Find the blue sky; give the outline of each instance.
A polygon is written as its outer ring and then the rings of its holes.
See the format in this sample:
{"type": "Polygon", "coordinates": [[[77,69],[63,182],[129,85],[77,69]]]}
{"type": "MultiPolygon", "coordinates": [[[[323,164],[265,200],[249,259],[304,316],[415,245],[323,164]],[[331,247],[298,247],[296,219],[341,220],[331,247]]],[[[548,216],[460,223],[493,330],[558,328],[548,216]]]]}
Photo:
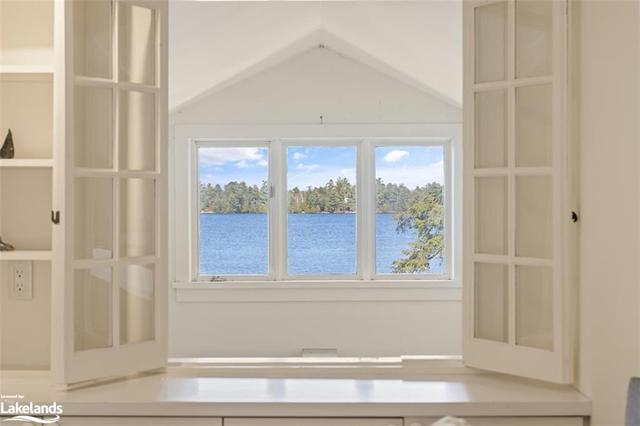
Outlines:
{"type": "MultiPolygon", "coordinates": [[[[308,186],[320,186],[337,177],[345,177],[355,184],[356,151],[354,147],[289,147],[287,152],[288,170],[288,188],[296,186],[302,189],[308,186]]],[[[402,183],[411,188],[435,181],[443,184],[443,147],[394,146],[376,148],[376,176],[382,178],[384,182],[402,183]]],[[[264,148],[241,147],[243,148],[201,148],[199,153],[200,161],[200,179],[202,183],[223,184],[235,180],[259,185],[268,175],[268,150],[264,148]]]]}

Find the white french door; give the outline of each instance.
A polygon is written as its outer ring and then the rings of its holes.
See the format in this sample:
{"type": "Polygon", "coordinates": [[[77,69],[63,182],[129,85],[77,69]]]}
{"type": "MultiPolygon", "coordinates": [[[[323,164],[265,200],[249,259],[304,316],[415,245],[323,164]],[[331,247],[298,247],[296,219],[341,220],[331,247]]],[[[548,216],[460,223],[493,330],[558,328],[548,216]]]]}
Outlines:
{"type": "Polygon", "coordinates": [[[567,2],[563,0],[501,0],[497,1],[465,1],[464,6],[464,71],[465,149],[464,184],[465,199],[464,264],[464,360],[469,366],[567,384],[572,381],[572,357],[570,293],[571,289],[568,256],[572,231],[571,206],[566,200],[569,193],[566,123],[566,86],[567,2]]]}
{"type": "Polygon", "coordinates": [[[57,164],[55,204],[61,212],[59,224],[55,226],[52,368],[57,383],[65,384],[159,368],[167,362],[167,145],[166,134],[167,112],[167,2],[163,0],[144,1],[114,0],[57,0],[56,5],[56,55],[65,55],[56,68],[56,100],[59,111],[56,120],[56,150],[57,164]]]}

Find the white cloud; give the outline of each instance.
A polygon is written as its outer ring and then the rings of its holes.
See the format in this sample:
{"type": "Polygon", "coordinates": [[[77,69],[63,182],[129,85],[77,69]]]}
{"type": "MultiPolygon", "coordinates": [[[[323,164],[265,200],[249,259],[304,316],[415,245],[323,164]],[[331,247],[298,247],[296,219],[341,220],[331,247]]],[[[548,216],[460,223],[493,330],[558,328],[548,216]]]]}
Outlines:
{"type": "Polygon", "coordinates": [[[409,152],[404,150],[395,150],[388,152],[383,158],[385,162],[394,163],[399,161],[409,156],[409,152]]]}
{"type": "Polygon", "coordinates": [[[257,163],[261,166],[261,161],[266,161],[260,148],[245,148],[238,147],[234,148],[201,148],[199,151],[199,157],[202,164],[206,165],[221,166],[231,162],[235,163],[239,167],[247,167],[252,163],[257,163]]]}
{"type": "Polygon", "coordinates": [[[381,167],[376,170],[376,177],[380,178],[386,183],[404,184],[408,187],[412,189],[418,186],[422,186],[429,183],[436,182],[444,185],[444,164],[442,160],[425,166],[411,166],[389,167],[381,167]]]}
{"type": "Polygon", "coordinates": [[[293,159],[298,161],[303,159],[307,157],[307,155],[301,152],[295,152],[293,155],[293,159]]]}
{"type": "Polygon", "coordinates": [[[298,163],[295,169],[307,172],[313,171],[319,169],[320,166],[316,164],[311,164],[307,165],[302,163],[298,163]]]}
{"type": "Polygon", "coordinates": [[[289,173],[288,178],[288,187],[290,188],[297,187],[301,189],[305,189],[310,186],[315,187],[324,186],[331,178],[335,182],[338,177],[343,178],[347,178],[354,185],[356,181],[356,172],[355,168],[345,168],[338,170],[331,168],[321,168],[308,172],[304,171],[289,173]]]}
{"type": "Polygon", "coordinates": [[[268,161],[266,159],[262,159],[258,161],[257,164],[262,167],[267,167],[268,165],[268,161]]]}

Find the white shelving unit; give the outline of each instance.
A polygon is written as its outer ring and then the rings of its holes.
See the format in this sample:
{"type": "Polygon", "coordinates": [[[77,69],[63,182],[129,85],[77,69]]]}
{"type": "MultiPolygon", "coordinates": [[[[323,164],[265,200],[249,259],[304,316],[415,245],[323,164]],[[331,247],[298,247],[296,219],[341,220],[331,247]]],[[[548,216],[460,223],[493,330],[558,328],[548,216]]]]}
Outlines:
{"type": "Polygon", "coordinates": [[[0,159],[0,168],[48,168],[53,167],[53,159],[0,159]]]}
{"type": "Polygon", "coordinates": [[[53,36],[54,0],[23,1],[3,0],[0,5],[0,145],[4,142],[8,129],[12,130],[16,154],[14,159],[0,159],[0,237],[17,248],[13,253],[0,253],[0,260],[24,260],[51,261],[52,235],[50,215],[52,200],[52,184],[54,167],[53,130],[54,103],[53,96],[54,73],[53,36]]]}
{"type": "Polygon", "coordinates": [[[0,74],[6,74],[4,75],[13,74],[53,74],[54,70],[53,66],[44,64],[42,65],[0,65],[0,74]]]}
{"type": "Polygon", "coordinates": [[[15,247],[14,251],[0,253],[0,309],[10,312],[18,310],[30,320],[21,325],[6,323],[0,325],[0,346],[23,335],[26,346],[21,352],[4,351],[0,360],[0,369],[49,368],[48,333],[42,331],[41,323],[50,321],[51,289],[51,275],[53,255],[51,214],[53,195],[53,180],[55,175],[54,138],[53,124],[54,120],[54,0],[0,0],[0,147],[4,142],[8,129],[12,129],[16,158],[0,160],[0,237],[15,247]],[[19,301],[9,296],[8,290],[10,264],[17,261],[33,261],[33,299],[19,301]]]}
{"type": "Polygon", "coordinates": [[[15,251],[4,252],[0,251],[0,260],[9,261],[50,261],[52,258],[52,251],[48,250],[13,250],[15,251]]]}

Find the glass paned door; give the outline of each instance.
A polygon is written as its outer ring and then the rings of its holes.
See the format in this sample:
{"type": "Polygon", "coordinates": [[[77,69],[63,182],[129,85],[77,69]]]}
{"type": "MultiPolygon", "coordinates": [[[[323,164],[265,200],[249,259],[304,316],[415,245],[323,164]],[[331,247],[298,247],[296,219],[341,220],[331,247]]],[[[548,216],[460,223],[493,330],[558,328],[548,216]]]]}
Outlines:
{"type": "Polygon", "coordinates": [[[64,312],[60,328],[55,334],[53,369],[57,382],[64,384],[158,368],[165,365],[167,358],[166,322],[166,149],[166,15],[167,1],[77,0],[72,2],[58,2],[56,13],[64,17],[64,37],[60,42],[67,53],[64,69],[64,103],[67,117],[66,126],[57,133],[66,146],[64,174],[66,208],[63,212],[65,257],[59,263],[64,296],[56,299],[55,312],[64,312]]]}
{"type": "Polygon", "coordinates": [[[465,254],[464,258],[465,302],[464,359],[471,366],[558,382],[571,381],[566,320],[566,302],[567,274],[564,257],[570,215],[565,201],[567,165],[564,161],[567,144],[565,133],[565,66],[566,2],[551,0],[466,1],[464,13],[465,49],[464,107],[466,112],[465,135],[465,254]]]}

